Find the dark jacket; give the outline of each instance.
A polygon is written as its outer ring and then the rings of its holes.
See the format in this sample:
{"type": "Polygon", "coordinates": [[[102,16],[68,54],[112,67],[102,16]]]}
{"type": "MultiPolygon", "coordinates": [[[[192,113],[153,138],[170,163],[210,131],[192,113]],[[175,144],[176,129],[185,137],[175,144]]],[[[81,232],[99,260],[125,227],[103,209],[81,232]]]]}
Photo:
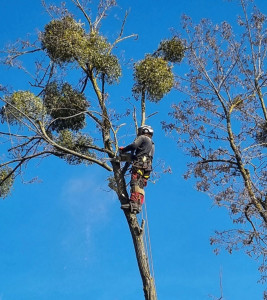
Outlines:
{"type": "Polygon", "coordinates": [[[122,153],[131,151],[135,155],[136,159],[139,159],[141,157],[146,156],[150,158],[152,160],[154,155],[155,149],[154,144],[150,137],[149,137],[145,135],[141,135],[137,137],[135,141],[131,144],[122,149],[122,153]]]}

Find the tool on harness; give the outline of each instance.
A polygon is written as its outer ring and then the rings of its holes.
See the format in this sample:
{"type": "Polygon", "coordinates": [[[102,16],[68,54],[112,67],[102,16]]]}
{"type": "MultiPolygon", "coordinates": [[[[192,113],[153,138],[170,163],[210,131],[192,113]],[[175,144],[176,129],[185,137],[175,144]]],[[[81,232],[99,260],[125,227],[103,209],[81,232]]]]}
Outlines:
{"type": "Polygon", "coordinates": [[[118,157],[119,161],[124,162],[132,162],[134,158],[135,157],[131,154],[133,153],[120,153],[118,157]]]}
{"type": "Polygon", "coordinates": [[[130,153],[122,153],[120,152],[116,157],[112,158],[106,158],[105,160],[111,161],[114,162],[125,162],[132,163],[134,159],[134,156],[130,153]]]}

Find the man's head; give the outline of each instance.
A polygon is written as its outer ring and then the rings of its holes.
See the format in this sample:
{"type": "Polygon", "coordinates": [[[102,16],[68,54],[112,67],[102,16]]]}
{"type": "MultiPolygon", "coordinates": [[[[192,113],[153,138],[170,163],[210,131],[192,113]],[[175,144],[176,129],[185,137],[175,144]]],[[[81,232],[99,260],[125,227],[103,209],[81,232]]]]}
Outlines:
{"type": "Polygon", "coordinates": [[[138,136],[141,135],[147,135],[151,137],[152,137],[154,132],[152,127],[148,125],[144,125],[138,128],[138,136]]]}

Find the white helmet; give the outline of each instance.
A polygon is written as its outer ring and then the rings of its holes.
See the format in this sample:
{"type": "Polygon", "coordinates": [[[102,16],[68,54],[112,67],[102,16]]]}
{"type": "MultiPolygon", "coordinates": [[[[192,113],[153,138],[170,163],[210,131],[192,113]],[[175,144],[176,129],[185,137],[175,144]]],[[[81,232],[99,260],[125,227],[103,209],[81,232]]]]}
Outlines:
{"type": "Polygon", "coordinates": [[[148,125],[144,125],[138,128],[138,135],[146,134],[150,134],[152,137],[154,132],[152,127],[148,125]]]}

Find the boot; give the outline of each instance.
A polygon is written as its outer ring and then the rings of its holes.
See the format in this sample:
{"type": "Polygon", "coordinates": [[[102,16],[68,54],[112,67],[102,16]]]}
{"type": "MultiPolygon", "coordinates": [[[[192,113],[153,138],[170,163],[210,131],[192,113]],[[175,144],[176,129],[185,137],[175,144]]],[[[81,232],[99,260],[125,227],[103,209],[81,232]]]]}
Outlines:
{"type": "Polygon", "coordinates": [[[123,204],[121,205],[121,209],[125,210],[129,210],[128,209],[133,213],[137,214],[141,212],[141,205],[136,202],[132,201],[128,202],[130,203],[123,204]]]}
{"type": "Polygon", "coordinates": [[[141,212],[141,205],[136,202],[131,201],[130,204],[131,208],[131,212],[135,214],[137,214],[141,212]]]}

